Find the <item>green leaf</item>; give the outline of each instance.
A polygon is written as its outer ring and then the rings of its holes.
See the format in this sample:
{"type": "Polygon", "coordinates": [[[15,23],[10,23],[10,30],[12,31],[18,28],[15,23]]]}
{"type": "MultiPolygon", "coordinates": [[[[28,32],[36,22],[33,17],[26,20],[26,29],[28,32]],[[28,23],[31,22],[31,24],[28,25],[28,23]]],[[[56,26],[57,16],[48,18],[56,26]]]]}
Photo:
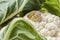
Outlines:
{"type": "Polygon", "coordinates": [[[4,38],[4,34],[5,34],[8,28],[8,26],[3,27],[0,31],[0,40],[2,40],[4,38]]]}
{"type": "Polygon", "coordinates": [[[5,1],[0,1],[0,16],[1,14],[0,19],[0,25],[6,21],[14,16],[19,12],[22,11],[23,8],[23,6],[22,6],[25,1],[26,3],[25,2],[24,7],[25,5],[27,2],[26,1],[28,0],[3,0],[5,1]],[[20,8],[21,6],[22,8],[20,8]],[[19,5],[18,6],[18,4],[19,4],[19,5]],[[21,10],[20,11],[20,9],[21,9],[21,10]]]}
{"type": "Polygon", "coordinates": [[[27,12],[34,10],[39,10],[41,8],[41,4],[45,1],[44,0],[40,1],[42,0],[1,0],[0,3],[0,16],[1,14],[0,19],[0,25],[10,19],[14,16],[19,13],[20,16],[24,16],[27,12]]]}
{"type": "Polygon", "coordinates": [[[52,14],[56,15],[60,17],[60,5],[59,0],[46,0],[46,1],[43,6],[45,8],[52,14]]]}
{"type": "MultiPolygon", "coordinates": [[[[8,26],[8,30],[7,28],[5,35],[4,33],[4,36],[2,40],[48,40],[46,38],[41,35],[38,34],[36,30],[35,30],[33,25],[27,20],[22,18],[18,18],[14,19],[8,26]]],[[[2,32],[2,34],[3,34],[3,33],[2,32]]]]}
{"type": "Polygon", "coordinates": [[[22,12],[21,11],[18,15],[23,16],[27,13],[33,10],[40,10],[42,6],[42,4],[46,1],[44,0],[29,0],[27,4],[25,6],[22,12]],[[22,14],[23,15],[21,15],[21,14],[22,14]]]}

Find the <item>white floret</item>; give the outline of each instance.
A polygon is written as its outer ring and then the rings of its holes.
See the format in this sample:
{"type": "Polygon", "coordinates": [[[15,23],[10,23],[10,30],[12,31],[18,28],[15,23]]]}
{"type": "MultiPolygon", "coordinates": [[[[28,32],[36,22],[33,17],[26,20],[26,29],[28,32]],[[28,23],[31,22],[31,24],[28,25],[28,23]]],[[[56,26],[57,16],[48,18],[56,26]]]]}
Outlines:
{"type": "Polygon", "coordinates": [[[52,36],[51,40],[57,40],[57,38],[53,37],[52,36]]]}
{"type": "Polygon", "coordinates": [[[41,35],[45,36],[49,36],[50,34],[50,32],[46,29],[45,28],[41,30],[40,33],[41,35]]]}
{"type": "Polygon", "coordinates": [[[60,37],[60,32],[58,32],[57,36],[60,37]]]}
{"type": "Polygon", "coordinates": [[[47,40],[51,40],[51,37],[47,37],[46,36],[47,40]]]}
{"type": "MultiPolygon", "coordinates": [[[[42,14],[39,16],[37,15],[37,17],[39,17],[41,21],[40,22],[38,20],[35,22],[30,19],[29,19],[27,15],[30,15],[28,14],[26,15],[24,18],[29,20],[33,24],[37,31],[38,31],[38,33],[44,36],[47,38],[47,40],[60,40],[60,18],[58,16],[55,16],[56,15],[50,14],[49,12],[45,12],[46,13],[38,12],[38,11],[33,11],[33,13],[36,13],[37,14],[38,13],[42,14]],[[41,17],[41,18],[40,17],[41,17]]],[[[38,18],[34,19],[35,20],[38,18]]]]}
{"type": "Polygon", "coordinates": [[[60,40],[60,37],[57,37],[57,40],[60,40]]]}
{"type": "Polygon", "coordinates": [[[48,31],[50,32],[50,36],[53,37],[55,37],[57,33],[58,32],[54,30],[50,30],[52,31],[48,31]]]}
{"type": "Polygon", "coordinates": [[[47,37],[47,40],[57,40],[57,38],[53,37],[47,37]]]}
{"type": "Polygon", "coordinates": [[[50,36],[55,36],[58,30],[56,29],[58,29],[56,25],[52,23],[47,23],[45,26],[45,28],[49,30],[50,34],[50,36]]]}
{"type": "Polygon", "coordinates": [[[45,27],[46,23],[47,22],[40,22],[40,26],[41,26],[45,27]]]}
{"type": "Polygon", "coordinates": [[[41,22],[37,24],[40,24],[36,26],[39,26],[37,28],[39,31],[43,29],[44,27],[45,29],[46,22],[41,22]]]}
{"type": "Polygon", "coordinates": [[[49,18],[48,21],[48,23],[50,23],[54,21],[53,18],[49,18]]]}
{"type": "Polygon", "coordinates": [[[54,17],[55,16],[51,16],[53,15],[47,13],[46,16],[42,16],[43,21],[48,22],[52,22],[54,17]]]}
{"type": "Polygon", "coordinates": [[[57,25],[56,25],[53,23],[47,23],[45,26],[46,29],[51,30],[57,30],[57,25]]]}

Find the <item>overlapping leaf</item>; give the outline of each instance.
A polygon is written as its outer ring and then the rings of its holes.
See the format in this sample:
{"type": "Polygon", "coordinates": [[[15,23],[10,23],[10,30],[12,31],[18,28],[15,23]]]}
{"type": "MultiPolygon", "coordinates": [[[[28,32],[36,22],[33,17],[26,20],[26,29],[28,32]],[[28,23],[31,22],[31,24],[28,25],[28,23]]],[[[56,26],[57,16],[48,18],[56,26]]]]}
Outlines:
{"type": "Polygon", "coordinates": [[[0,3],[0,25],[9,19],[10,19],[14,16],[19,13],[20,16],[22,16],[26,13],[33,10],[39,10],[41,8],[41,4],[45,1],[43,0],[44,1],[38,0],[1,0],[0,3]]]}
{"type": "MultiPolygon", "coordinates": [[[[3,37],[4,38],[0,40],[48,40],[46,38],[41,35],[38,34],[34,28],[34,26],[29,22],[25,19],[21,18],[17,18],[13,20],[8,26],[9,27],[4,29],[5,33],[3,37]],[[5,30],[6,30],[6,31],[5,32],[5,30]]],[[[4,33],[3,31],[2,35],[4,33]]]]}

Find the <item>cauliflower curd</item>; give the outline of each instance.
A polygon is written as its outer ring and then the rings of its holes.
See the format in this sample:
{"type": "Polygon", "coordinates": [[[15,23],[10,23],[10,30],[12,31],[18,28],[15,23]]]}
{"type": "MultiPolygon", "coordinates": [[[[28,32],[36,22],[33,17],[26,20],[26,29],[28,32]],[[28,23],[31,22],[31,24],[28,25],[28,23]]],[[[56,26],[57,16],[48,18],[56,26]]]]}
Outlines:
{"type": "Polygon", "coordinates": [[[47,39],[48,40],[60,40],[60,18],[54,15],[49,13],[50,12],[41,12],[37,11],[33,11],[24,16],[24,18],[28,20],[33,24],[35,28],[38,32],[40,34],[46,37],[47,39]]]}

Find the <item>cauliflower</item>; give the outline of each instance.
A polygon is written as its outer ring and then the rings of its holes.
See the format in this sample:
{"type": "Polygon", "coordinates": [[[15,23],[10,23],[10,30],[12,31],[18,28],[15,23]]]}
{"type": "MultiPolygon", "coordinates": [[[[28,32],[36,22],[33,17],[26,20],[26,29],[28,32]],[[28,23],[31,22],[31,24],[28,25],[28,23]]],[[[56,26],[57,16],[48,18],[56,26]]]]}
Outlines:
{"type": "Polygon", "coordinates": [[[43,12],[45,13],[38,11],[31,11],[33,12],[29,12],[26,16],[25,14],[24,18],[30,21],[35,27],[35,28],[39,34],[40,34],[46,37],[47,39],[48,40],[60,40],[60,18],[48,12],[43,12]]]}

